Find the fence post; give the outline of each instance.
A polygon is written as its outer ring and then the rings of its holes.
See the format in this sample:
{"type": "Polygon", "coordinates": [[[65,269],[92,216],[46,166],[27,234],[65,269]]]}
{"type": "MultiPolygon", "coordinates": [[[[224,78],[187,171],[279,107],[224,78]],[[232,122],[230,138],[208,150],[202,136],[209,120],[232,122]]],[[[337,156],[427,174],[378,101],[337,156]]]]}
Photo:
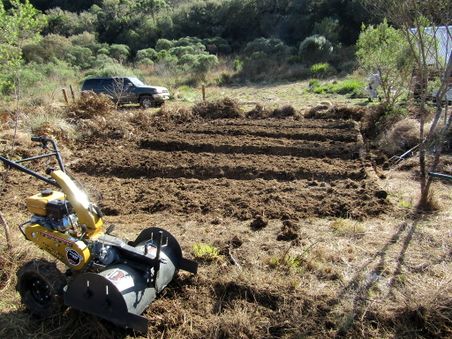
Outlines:
{"type": "Polygon", "coordinates": [[[72,85],[70,85],[71,96],[73,101],[74,103],[75,101],[75,96],[74,91],[72,85]]]}
{"type": "Polygon", "coordinates": [[[206,100],[206,95],[205,86],[203,83],[202,88],[202,97],[204,103],[206,100]]]}
{"type": "Polygon", "coordinates": [[[65,101],[67,105],[69,104],[68,99],[67,93],[65,88],[62,89],[62,90],[64,98],[65,101]]]}

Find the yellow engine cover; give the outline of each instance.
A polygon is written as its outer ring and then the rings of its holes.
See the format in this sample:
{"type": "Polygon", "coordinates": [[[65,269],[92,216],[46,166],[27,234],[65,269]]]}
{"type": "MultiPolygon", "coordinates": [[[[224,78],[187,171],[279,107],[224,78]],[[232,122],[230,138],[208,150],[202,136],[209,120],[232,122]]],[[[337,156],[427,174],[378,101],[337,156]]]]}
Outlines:
{"type": "Polygon", "coordinates": [[[50,230],[38,224],[32,224],[25,227],[24,231],[27,239],[33,242],[43,249],[64,263],[73,270],[81,270],[87,265],[91,258],[91,254],[89,249],[84,242],[67,234],[56,231],[50,230]]]}
{"type": "Polygon", "coordinates": [[[48,195],[44,195],[40,193],[27,198],[26,201],[27,207],[30,212],[36,215],[43,216],[47,216],[46,206],[49,201],[56,200],[65,200],[65,195],[61,192],[55,191],[48,195]]]}

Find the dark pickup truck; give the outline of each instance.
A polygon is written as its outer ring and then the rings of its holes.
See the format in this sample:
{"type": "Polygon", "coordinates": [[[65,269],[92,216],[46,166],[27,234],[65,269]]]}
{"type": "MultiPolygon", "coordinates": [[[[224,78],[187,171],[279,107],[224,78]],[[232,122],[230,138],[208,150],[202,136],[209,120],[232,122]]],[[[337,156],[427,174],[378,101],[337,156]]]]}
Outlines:
{"type": "Polygon", "coordinates": [[[103,93],[111,97],[114,102],[118,104],[140,104],[143,108],[156,107],[161,106],[170,96],[168,89],[164,87],[146,85],[138,79],[134,77],[101,77],[97,78],[90,78],[85,80],[82,86],[82,92],[87,91],[91,91],[99,94],[103,93]]]}

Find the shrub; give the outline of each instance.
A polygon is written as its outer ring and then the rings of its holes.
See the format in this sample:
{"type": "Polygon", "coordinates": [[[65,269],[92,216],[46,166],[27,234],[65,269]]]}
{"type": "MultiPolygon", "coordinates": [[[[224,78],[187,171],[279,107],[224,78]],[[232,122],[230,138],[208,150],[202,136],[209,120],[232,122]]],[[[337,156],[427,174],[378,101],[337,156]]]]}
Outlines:
{"type": "Polygon", "coordinates": [[[274,58],[277,57],[286,56],[290,54],[290,49],[284,42],[279,39],[258,38],[252,41],[247,44],[244,50],[244,54],[248,56],[253,54],[257,52],[274,58]]]}
{"type": "Polygon", "coordinates": [[[89,70],[86,74],[87,77],[96,76],[102,77],[117,76],[132,75],[136,73],[136,72],[114,61],[113,62],[109,62],[104,64],[101,68],[89,70]]]}
{"type": "Polygon", "coordinates": [[[148,59],[152,60],[150,61],[154,61],[158,60],[158,54],[156,50],[152,48],[146,48],[148,49],[144,49],[137,51],[136,57],[136,61],[139,63],[143,63],[143,60],[148,59]]]}
{"type": "Polygon", "coordinates": [[[156,44],[155,49],[157,51],[167,50],[171,49],[174,45],[175,44],[171,41],[166,39],[159,39],[156,44]]]}
{"type": "Polygon", "coordinates": [[[330,41],[327,40],[324,36],[318,35],[315,35],[308,37],[300,43],[299,50],[299,54],[303,61],[308,64],[311,64],[328,61],[331,57],[333,51],[333,47],[330,41]]]}
{"type": "Polygon", "coordinates": [[[112,57],[121,63],[123,63],[129,57],[130,51],[129,47],[127,45],[121,44],[112,44],[109,49],[110,53],[109,53],[111,57],[112,57]]]}
{"type": "Polygon", "coordinates": [[[328,76],[333,75],[335,72],[334,68],[328,63],[316,63],[318,64],[313,64],[310,68],[311,75],[318,78],[324,78],[328,76]]]}

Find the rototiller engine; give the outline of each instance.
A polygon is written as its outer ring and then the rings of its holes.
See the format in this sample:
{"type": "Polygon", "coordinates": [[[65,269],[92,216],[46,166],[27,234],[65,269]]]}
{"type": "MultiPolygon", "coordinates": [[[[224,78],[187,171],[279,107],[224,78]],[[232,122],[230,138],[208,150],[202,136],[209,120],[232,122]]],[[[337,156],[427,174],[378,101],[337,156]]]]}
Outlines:
{"type": "Polygon", "coordinates": [[[40,318],[45,318],[61,310],[65,305],[103,318],[117,325],[143,332],[147,332],[148,322],[141,314],[156,297],[158,293],[170,283],[179,269],[197,274],[197,263],[183,258],[181,249],[176,239],[168,232],[160,228],[154,227],[144,229],[134,241],[127,242],[112,235],[113,226],[108,227],[104,233],[103,215],[98,207],[90,201],[85,193],[66,173],[63,161],[57,146],[53,140],[43,137],[33,137],[32,141],[39,142],[44,149],[50,149],[49,153],[14,161],[0,156],[0,160],[8,167],[12,167],[35,177],[60,189],[56,191],[47,189],[26,199],[26,205],[32,216],[30,220],[18,227],[26,238],[64,263],[68,268],[65,274],[60,272],[55,264],[41,259],[32,261],[24,265],[18,272],[17,289],[24,303],[32,314],[40,318]],[[33,160],[56,157],[59,169],[46,169],[47,177],[26,167],[22,163],[33,160]]]}

